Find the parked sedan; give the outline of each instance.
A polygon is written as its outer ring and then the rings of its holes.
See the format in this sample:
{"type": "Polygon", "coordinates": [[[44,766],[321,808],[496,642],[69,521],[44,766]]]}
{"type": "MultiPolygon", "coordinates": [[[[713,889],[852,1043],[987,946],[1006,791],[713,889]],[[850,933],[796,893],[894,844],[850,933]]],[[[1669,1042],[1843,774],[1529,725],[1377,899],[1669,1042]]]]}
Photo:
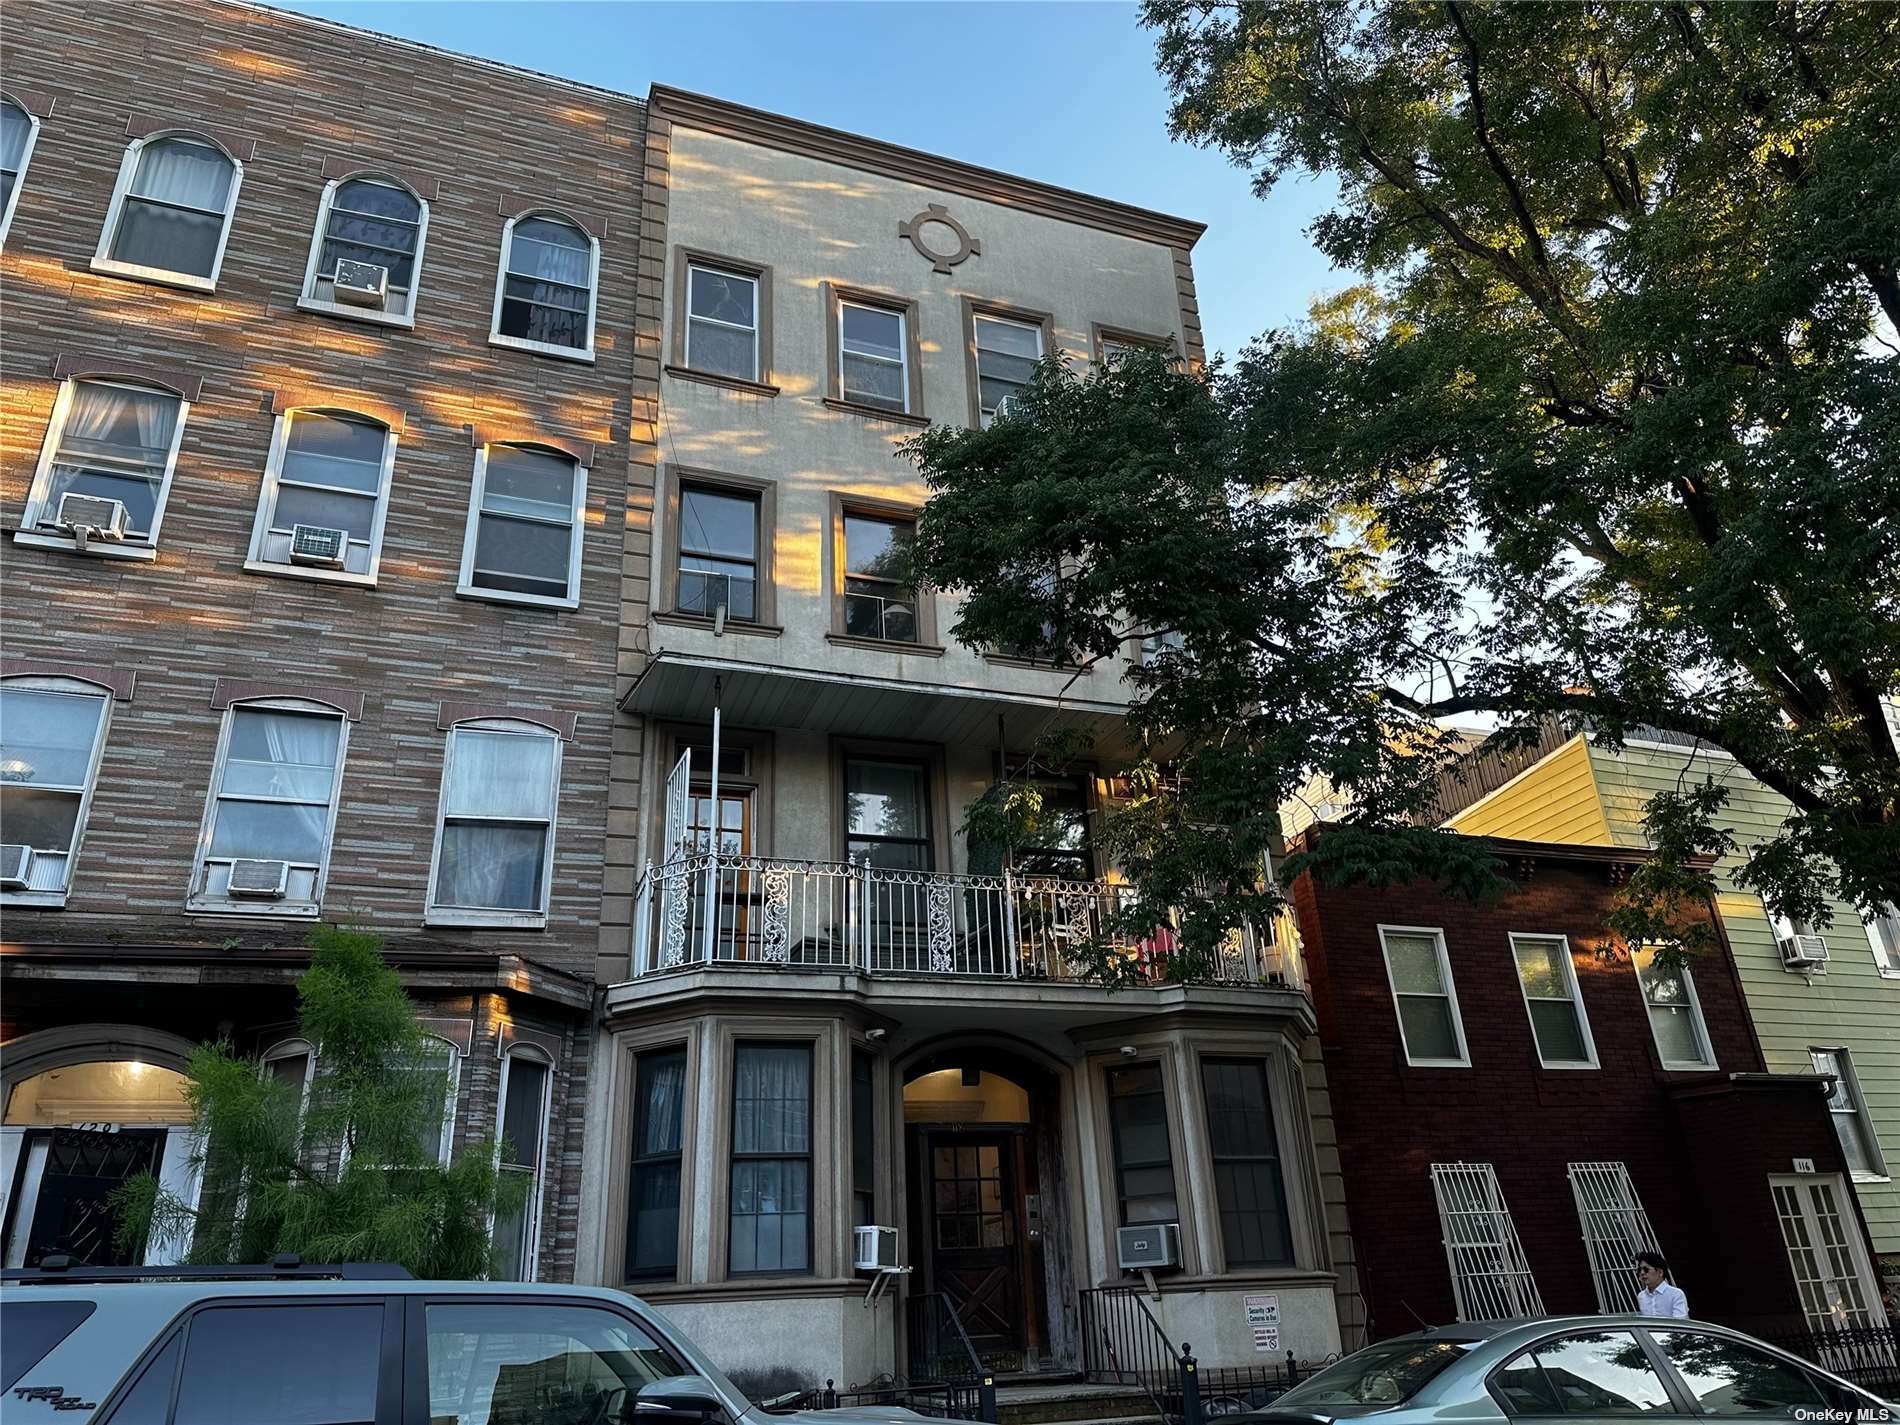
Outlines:
{"type": "Polygon", "coordinates": [[[1443,1425],[1450,1422],[1621,1420],[1633,1415],[1679,1419],[1745,1416],[1815,1425],[1871,1425],[1900,1420],[1900,1407],[1814,1365],[1736,1331],[1702,1322],[1611,1315],[1464,1324],[1428,1330],[1378,1343],[1338,1361],[1258,1410],[1226,1418],[1222,1425],[1319,1425],[1376,1414],[1385,1425],[1443,1425]]]}

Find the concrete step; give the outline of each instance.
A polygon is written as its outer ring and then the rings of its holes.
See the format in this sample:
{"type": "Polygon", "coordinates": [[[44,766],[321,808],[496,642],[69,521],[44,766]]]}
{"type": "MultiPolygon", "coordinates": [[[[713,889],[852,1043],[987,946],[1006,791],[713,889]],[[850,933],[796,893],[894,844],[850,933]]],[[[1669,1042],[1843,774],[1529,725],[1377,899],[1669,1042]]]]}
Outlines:
{"type": "Polygon", "coordinates": [[[999,1425],[1093,1425],[1097,1422],[1152,1421],[1157,1414],[1152,1399],[1140,1388],[1121,1385],[1066,1384],[1062,1385],[1003,1385],[997,1391],[999,1425]]]}

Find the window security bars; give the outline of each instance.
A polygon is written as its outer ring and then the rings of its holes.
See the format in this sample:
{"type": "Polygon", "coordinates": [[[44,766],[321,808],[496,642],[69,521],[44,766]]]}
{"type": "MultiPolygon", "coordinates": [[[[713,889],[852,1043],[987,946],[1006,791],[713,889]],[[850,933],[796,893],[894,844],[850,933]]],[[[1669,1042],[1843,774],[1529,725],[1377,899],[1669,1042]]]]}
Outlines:
{"type": "Polygon", "coordinates": [[[1490,1163],[1433,1163],[1432,1179],[1460,1322],[1544,1315],[1542,1299],[1490,1163]]]}
{"type": "Polygon", "coordinates": [[[1637,1311],[1636,1253],[1658,1249],[1658,1242],[1623,1162],[1586,1162],[1568,1164],[1568,1174],[1583,1231],[1600,1311],[1607,1314],[1637,1311]]]}

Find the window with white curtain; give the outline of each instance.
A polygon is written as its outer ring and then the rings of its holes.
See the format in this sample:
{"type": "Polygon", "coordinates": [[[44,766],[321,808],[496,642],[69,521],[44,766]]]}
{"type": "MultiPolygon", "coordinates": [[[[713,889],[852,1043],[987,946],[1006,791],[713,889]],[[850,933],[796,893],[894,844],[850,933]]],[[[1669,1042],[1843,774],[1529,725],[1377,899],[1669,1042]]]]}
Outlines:
{"type": "Polygon", "coordinates": [[[377,574],[398,435],[382,422],[343,410],[296,410],[280,415],[274,425],[246,569],[342,582],[373,583],[377,574]]]}
{"type": "Polygon", "coordinates": [[[491,1279],[528,1281],[534,1278],[553,1068],[537,1051],[515,1048],[503,1058],[497,1172],[524,1194],[518,1207],[498,1215],[493,1225],[491,1279]]]}
{"type": "Polygon", "coordinates": [[[13,678],[0,685],[0,836],[6,844],[0,848],[0,899],[15,905],[63,905],[97,774],[110,711],[111,697],[95,685],[64,678],[13,678]]]}
{"type": "Polygon", "coordinates": [[[69,494],[116,501],[123,506],[122,538],[115,540],[98,533],[88,537],[87,548],[90,553],[149,559],[153,557],[189,405],[178,394],[130,382],[107,379],[68,379],[59,389],[16,540],[71,548],[74,531],[60,522],[62,497],[69,494]]]}
{"type": "Polygon", "coordinates": [[[40,120],[10,99],[0,98],[0,242],[4,242],[12,220],[18,197],[39,131],[40,120]]]}
{"type": "Polygon", "coordinates": [[[587,468],[560,450],[528,444],[488,444],[477,453],[458,590],[463,596],[572,608],[578,606],[587,468]]]}
{"type": "Polygon", "coordinates": [[[450,731],[446,755],[437,842],[427,920],[435,924],[496,924],[538,926],[545,923],[549,899],[554,826],[560,766],[560,739],[555,733],[534,724],[497,720],[459,724],[450,731]]]}
{"type": "Polygon", "coordinates": [[[385,324],[411,325],[428,222],[428,205],[405,185],[387,177],[361,176],[328,182],[321,198],[300,308],[385,324]],[[381,307],[337,301],[335,279],[338,261],[369,263],[387,270],[387,295],[381,307]]]}
{"type": "Polygon", "coordinates": [[[812,1048],[810,1044],[739,1043],[734,1052],[734,1092],[730,1192],[729,1275],[754,1274],[808,1274],[812,1269],[812,1048]]]}
{"type": "Polygon", "coordinates": [[[222,261],[242,175],[242,166],[211,141],[185,134],[134,140],[128,147],[92,268],[205,291],[213,291],[222,261]]]}
{"type": "Polygon", "coordinates": [[[490,342],[572,359],[592,361],[599,243],[577,225],[546,213],[512,218],[505,227],[492,322],[490,342]]]}
{"type": "Polygon", "coordinates": [[[190,909],[314,917],[318,911],[326,872],[347,736],[347,720],[333,709],[290,699],[234,705],[228,712],[221,735],[190,909]],[[281,890],[270,890],[274,873],[281,890]]]}

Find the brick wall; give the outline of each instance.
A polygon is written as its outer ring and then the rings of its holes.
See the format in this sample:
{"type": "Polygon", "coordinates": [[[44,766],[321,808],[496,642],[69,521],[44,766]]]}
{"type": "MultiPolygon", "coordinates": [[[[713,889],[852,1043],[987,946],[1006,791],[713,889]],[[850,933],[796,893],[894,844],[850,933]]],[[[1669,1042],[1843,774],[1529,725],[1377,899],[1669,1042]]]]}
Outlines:
{"type": "Polygon", "coordinates": [[[1603,917],[1614,889],[1607,864],[1551,858],[1515,865],[1516,891],[1481,906],[1446,897],[1429,886],[1328,888],[1302,877],[1294,892],[1306,945],[1362,1285],[1374,1338],[1453,1318],[1455,1305],[1430,1175],[1433,1162],[1487,1162],[1493,1165],[1548,1310],[1593,1313],[1598,1307],[1566,1166],[1573,1161],[1622,1161],[1698,1316],[1784,1325],[1800,1311],[1773,1215],[1767,1174],[1788,1171],[1793,1156],[1813,1157],[1822,1172],[1844,1171],[1823,1100],[1815,1086],[1730,1081],[1733,1074],[1759,1075],[1762,1059],[1727,955],[1697,962],[1693,976],[1719,1069],[1715,1074],[1663,1071],[1634,971],[1626,957],[1610,953],[1603,917]],[[1469,1068],[1419,1068],[1406,1063],[1377,928],[1382,924],[1442,928],[1471,1061],[1469,1068]],[[1545,1069],[1539,1061],[1508,938],[1510,932],[1567,935],[1599,1063],[1596,1069],[1545,1069]]]}

